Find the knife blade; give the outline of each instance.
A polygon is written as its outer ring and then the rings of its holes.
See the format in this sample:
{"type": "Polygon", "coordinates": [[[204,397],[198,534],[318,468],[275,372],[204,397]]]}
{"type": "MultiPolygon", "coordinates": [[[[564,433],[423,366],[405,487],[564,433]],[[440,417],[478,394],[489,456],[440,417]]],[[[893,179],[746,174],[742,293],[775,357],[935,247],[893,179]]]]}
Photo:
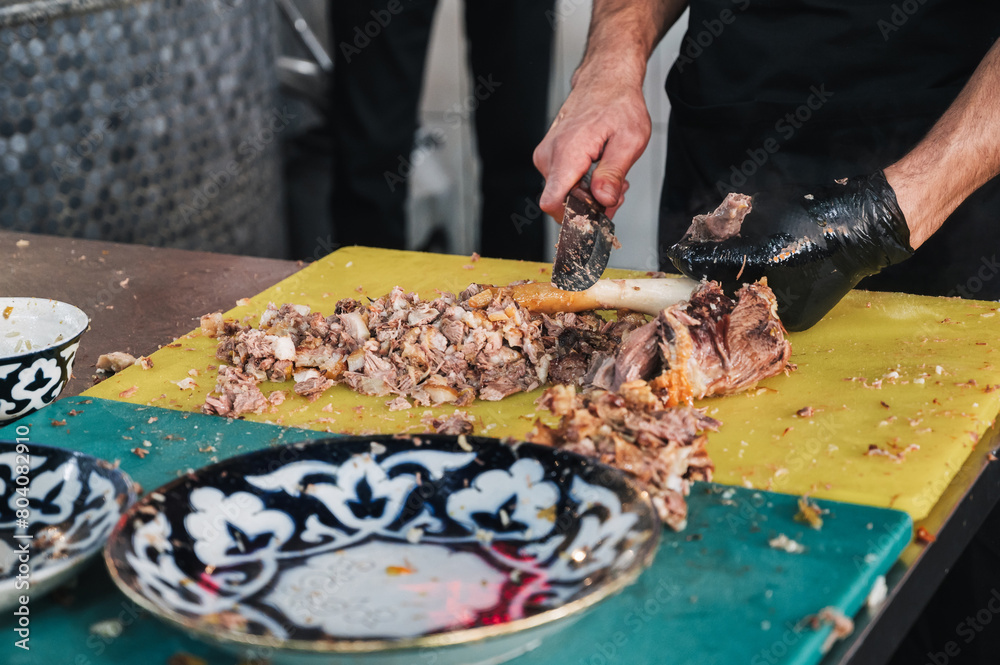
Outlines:
{"type": "Polygon", "coordinates": [[[570,191],[565,202],[565,209],[553,265],[553,282],[558,288],[568,291],[583,291],[594,285],[606,269],[612,248],[620,248],[620,244],[614,234],[615,228],[613,223],[604,213],[606,208],[595,200],[591,192],[589,175],[585,175],[570,191]]]}

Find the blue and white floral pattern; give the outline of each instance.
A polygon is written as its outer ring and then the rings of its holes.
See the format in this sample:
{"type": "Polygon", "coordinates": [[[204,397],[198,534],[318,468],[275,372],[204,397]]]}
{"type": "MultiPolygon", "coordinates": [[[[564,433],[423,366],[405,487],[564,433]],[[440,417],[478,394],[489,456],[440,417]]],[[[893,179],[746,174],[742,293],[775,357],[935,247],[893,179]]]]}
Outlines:
{"type": "Polygon", "coordinates": [[[46,406],[58,396],[71,374],[80,339],[89,326],[89,320],[85,312],[72,305],[50,299],[0,296],[0,423],[15,419],[46,406]]]}
{"type": "Polygon", "coordinates": [[[160,615],[214,640],[334,650],[339,640],[414,640],[424,636],[515,622],[618,587],[648,565],[656,546],[660,525],[646,497],[623,474],[573,455],[530,444],[510,446],[488,439],[443,436],[397,437],[339,437],[243,455],[188,475],[148,495],[114,531],[106,553],[115,580],[133,599],[160,615]]]}
{"type": "Polygon", "coordinates": [[[71,341],[60,346],[16,359],[12,362],[0,364],[0,422],[14,419],[39,409],[51,403],[59,394],[71,374],[79,342],[71,341]]]}
{"type": "Polygon", "coordinates": [[[15,581],[18,570],[17,553],[23,542],[30,543],[31,594],[40,595],[44,582],[74,568],[101,549],[115,524],[135,498],[132,482],[124,473],[106,462],[79,453],[33,444],[18,449],[16,442],[0,442],[0,608],[12,604],[9,599],[17,596],[15,581]],[[28,515],[27,519],[19,520],[19,510],[28,515]]]}

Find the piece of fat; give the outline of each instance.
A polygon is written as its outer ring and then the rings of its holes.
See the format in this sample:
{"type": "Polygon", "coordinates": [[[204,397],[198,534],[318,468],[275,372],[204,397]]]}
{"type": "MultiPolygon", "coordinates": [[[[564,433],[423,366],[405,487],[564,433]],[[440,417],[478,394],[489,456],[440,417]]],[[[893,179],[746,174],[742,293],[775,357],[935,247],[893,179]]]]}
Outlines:
{"type": "Polygon", "coordinates": [[[286,336],[282,336],[268,335],[266,338],[272,347],[272,351],[276,360],[283,360],[294,361],[296,357],[296,351],[294,343],[290,337],[286,336]]]}

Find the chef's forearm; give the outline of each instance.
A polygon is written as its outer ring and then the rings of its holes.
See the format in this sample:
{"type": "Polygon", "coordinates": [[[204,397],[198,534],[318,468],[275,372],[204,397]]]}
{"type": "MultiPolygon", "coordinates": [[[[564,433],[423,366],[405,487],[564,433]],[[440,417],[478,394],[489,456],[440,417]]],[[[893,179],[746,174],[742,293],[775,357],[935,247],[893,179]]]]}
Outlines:
{"type": "Polygon", "coordinates": [[[642,85],[646,69],[646,64],[656,46],[687,6],[689,0],[594,0],[593,9],[585,56],[573,79],[575,84],[578,77],[590,72],[607,74],[611,70],[618,79],[642,85]]]}
{"type": "Polygon", "coordinates": [[[1000,40],[987,54],[955,101],[922,141],[900,161],[885,169],[886,178],[895,191],[910,230],[911,245],[915,249],[940,227],[948,216],[972,193],[1000,172],[1000,87],[1000,40]]]}

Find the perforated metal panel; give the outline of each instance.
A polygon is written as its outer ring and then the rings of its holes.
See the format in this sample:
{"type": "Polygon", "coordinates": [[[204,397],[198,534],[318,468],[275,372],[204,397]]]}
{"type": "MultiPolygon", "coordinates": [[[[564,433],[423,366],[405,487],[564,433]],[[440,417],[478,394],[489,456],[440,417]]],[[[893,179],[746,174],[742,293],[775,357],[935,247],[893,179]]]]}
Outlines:
{"type": "Polygon", "coordinates": [[[278,102],[274,62],[274,10],[270,0],[155,0],[148,2],[39,2],[22,5],[0,0],[0,228],[145,244],[280,257],[285,252],[279,135],[294,119],[278,102]]]}

